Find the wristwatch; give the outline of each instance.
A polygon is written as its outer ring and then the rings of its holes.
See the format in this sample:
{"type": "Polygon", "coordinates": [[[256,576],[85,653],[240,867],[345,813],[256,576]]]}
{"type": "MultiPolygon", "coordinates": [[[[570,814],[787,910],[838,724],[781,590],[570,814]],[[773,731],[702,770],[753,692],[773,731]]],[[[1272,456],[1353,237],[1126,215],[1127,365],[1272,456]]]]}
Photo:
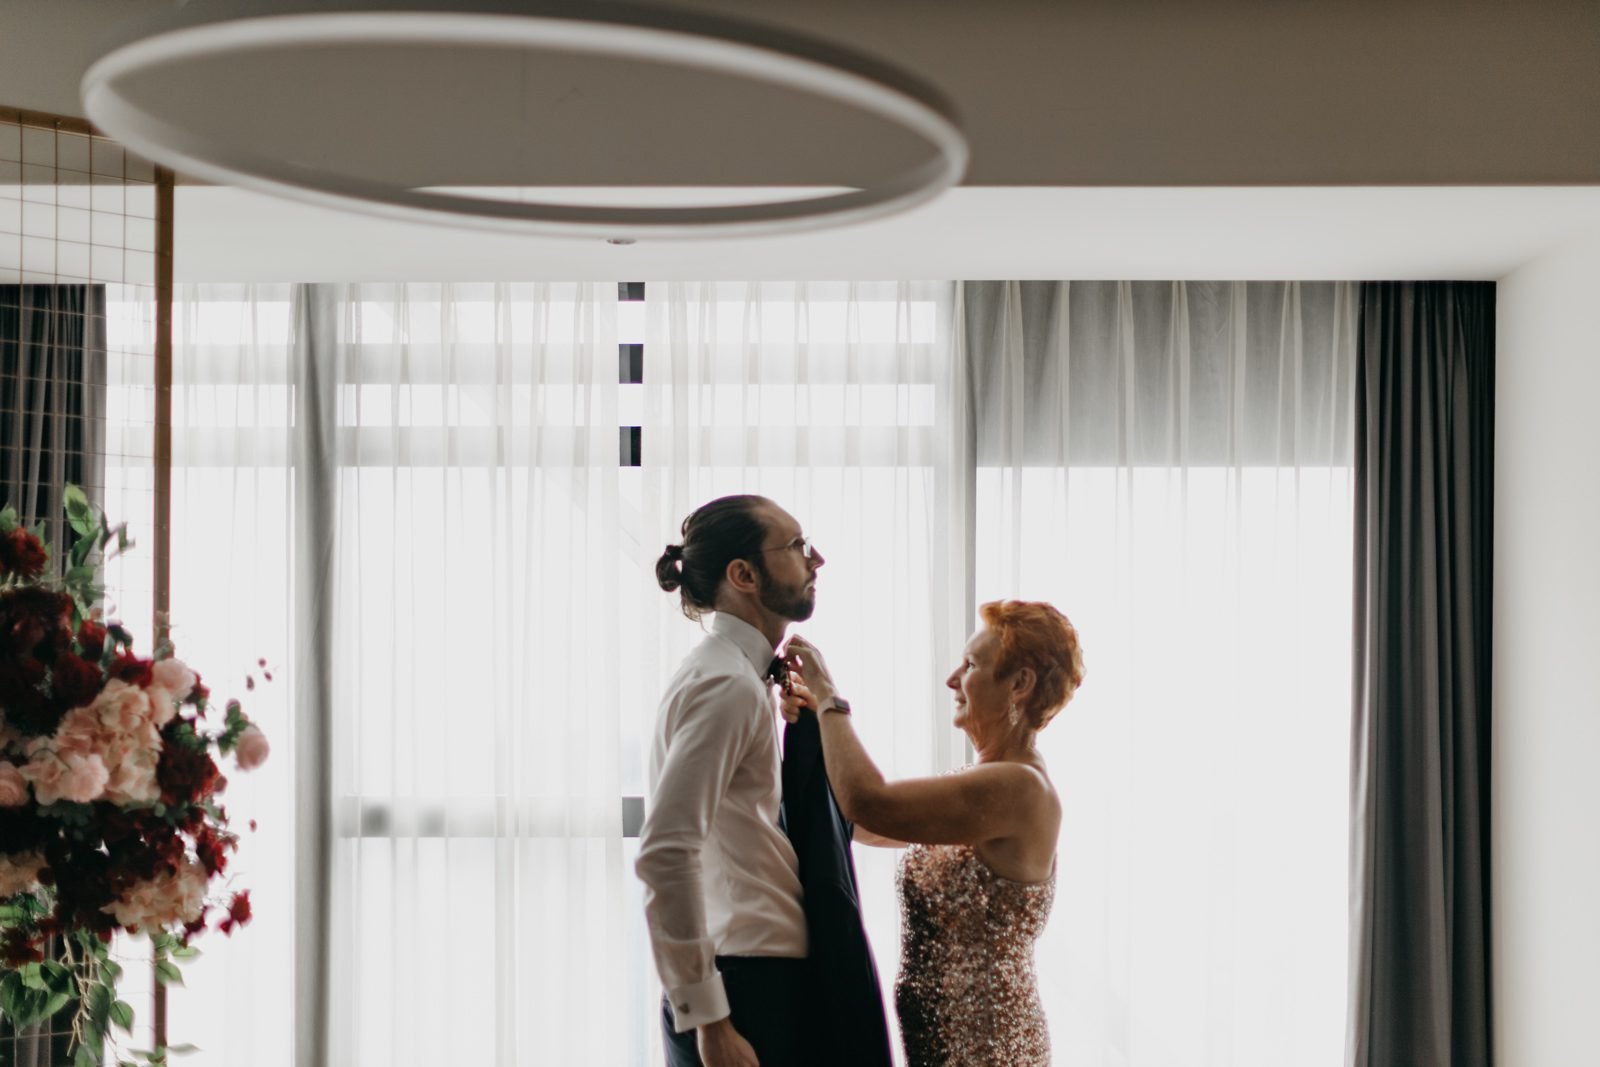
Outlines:
{"type": "Polygon", "coordinates": [[[823,713],[834,711],[847,715],[851,714],[851,707],[848,701],[841,697],[834,695],[824,701],[821,710],[823,713]]]}

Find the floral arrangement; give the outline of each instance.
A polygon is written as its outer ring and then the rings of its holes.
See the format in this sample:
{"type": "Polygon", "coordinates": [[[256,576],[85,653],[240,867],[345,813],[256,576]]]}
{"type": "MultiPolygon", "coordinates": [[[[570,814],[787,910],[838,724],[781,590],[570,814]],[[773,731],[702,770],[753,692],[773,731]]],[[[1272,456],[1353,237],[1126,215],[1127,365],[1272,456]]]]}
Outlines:
{"type": "MultiPolygon", "coordinates": [[[[178,962],[198,956],[190,941],[209,927],[226,934],[251,920],[248,890],[219,896],[230,853],[238,846],[220,799],[228,783],[217,762],[230,755],[239,770],[250,770],[267,758],[268,740],[231,699],[217,723],[209,690],[164,640],[148,659],[135,654],[132,635],[116,622],[102,621],[94,560],[128,548],[125,526],[112,527],[79,489],[68,486],[65,499],[73,543],[61,578],[46,577],[51,552],[40,531],[21,529],[14,508],[0,509],[0,1010],[20,1030],[78,1003],[72,1029],[77,1067],[98,1065],[113,1027],[132,1033],[134,1010],[115,993],[122,970],[110,950],[118,929],[150,937],[157,982],[182,982],[178,962]]],[[[162,1065],[177,1047],[133,1052],[146,1064],[162,1065]]]]}

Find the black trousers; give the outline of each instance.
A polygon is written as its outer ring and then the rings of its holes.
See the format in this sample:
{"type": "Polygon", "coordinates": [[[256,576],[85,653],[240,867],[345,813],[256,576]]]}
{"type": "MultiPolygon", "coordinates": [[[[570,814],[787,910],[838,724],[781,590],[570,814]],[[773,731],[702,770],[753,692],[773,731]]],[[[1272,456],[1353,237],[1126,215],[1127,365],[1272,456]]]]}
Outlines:
{"type": "MultiPolygon", "coordinates": [[[[714,962],[724,982],[735,1030],[753,1046],[761,1067],[814,1067],[814,1061],[806,1044],[806,1036],[820,1021],[808,1009],[812,1002],[808,960],[790,958],[718,956],[714,962]]],[[[671,1005],[664,996],[661,1012],[667,1067],[704,1067],[697,1051],[696,1031],[675,1032],[671,1005]]]]}

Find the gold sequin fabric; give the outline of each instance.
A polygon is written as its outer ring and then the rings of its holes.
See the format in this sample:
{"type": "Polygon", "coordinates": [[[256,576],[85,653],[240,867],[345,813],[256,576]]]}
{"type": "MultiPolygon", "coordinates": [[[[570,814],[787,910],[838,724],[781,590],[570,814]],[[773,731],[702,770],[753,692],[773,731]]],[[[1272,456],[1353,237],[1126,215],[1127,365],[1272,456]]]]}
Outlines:
{"type": "Polygon", "coordinates": [[[1049,1066],[1051,1060],[1048,1032],[1035,976],[1034,945],[1044,928],[1054,898],[1054,871],[1044,883],[1017,883],[994,874],[968,845],[911,845],[902,857],[897,878],[902,915],[902,957],[894,993],[909,1067],[1049,1066]]]}

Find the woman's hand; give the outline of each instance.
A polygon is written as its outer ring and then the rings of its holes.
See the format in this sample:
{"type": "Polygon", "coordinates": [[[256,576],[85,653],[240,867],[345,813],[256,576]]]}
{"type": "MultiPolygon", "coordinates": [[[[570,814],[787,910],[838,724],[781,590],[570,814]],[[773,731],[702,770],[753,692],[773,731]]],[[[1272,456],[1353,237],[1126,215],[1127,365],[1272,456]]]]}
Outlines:
{"type": "Polygon", "coordinates": [[[810,706],[814,708],[836,694],[836,688],[821,652],[802,636],[791,636],[786,646],[785,657],[792,670],[798,667],[801,680],[813,699],[810,706]]]}
{"type": "Polygon", "coordinates": [[[817,704],[814,694],[804,683],[798,673],[790,671],[790,686],[778,690],[778,711],[785,721],[792,724],[799,719],[803,710],[808,708],[815,712],[817,704]]]}

